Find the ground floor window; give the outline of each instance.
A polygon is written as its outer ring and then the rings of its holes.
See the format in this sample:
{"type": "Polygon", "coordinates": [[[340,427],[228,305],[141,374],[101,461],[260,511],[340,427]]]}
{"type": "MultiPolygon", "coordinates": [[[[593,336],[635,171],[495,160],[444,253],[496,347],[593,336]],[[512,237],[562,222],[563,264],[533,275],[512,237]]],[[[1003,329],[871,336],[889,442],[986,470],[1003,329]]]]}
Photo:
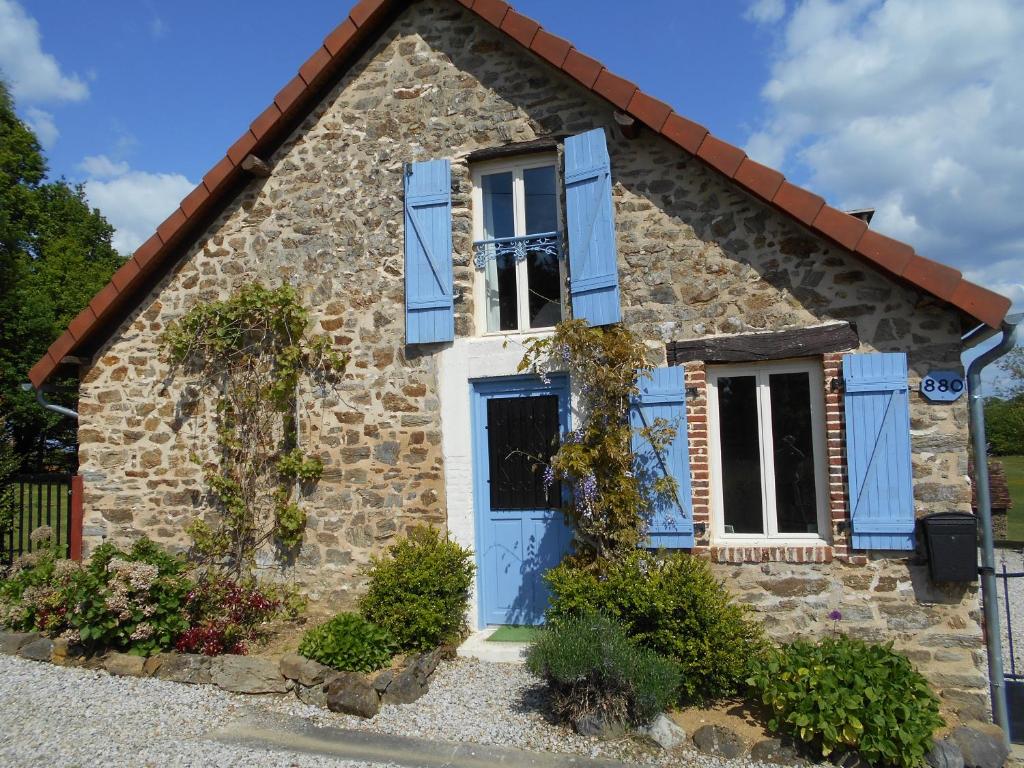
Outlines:
{"type": "Polygon", "coordinates": [[[757,364],[708,367],[709,403],[709,428],[714,529],[717,538],[733,540],[784,539],[824,539],[827,535],[827,469],[822,368],[819,361],[789,361],[757,364]]]}

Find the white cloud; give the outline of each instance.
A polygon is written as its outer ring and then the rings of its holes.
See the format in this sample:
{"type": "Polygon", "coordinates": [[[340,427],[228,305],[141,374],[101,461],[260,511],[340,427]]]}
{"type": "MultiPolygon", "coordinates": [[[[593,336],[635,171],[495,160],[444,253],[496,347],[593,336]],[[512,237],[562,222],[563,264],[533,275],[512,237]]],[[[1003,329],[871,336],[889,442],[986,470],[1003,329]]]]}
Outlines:
{"type": "Polygon", "coordinates": [[[26,13],[15,0],[0,0],[0,70],[10,86],[15,100],[24,103],[79,101],[89,97],[88,85],[77,75],[63,73],[56,59],[42,50],[41,37],[37,21],[26,13]]]}
{"type": "Polygon", "coordinates": [[[745,18],[758,23],[769,24],[777,22],[783,18],[786,11],[785,0],[754,0],[748,7],[744,15],[745,18]]]}
{"type": "Polygon", "coordinates": [[[59,135],[59,131],[56,126],[52,114],[43,110],[33,107],[27,107],[25,111],[26,122],[35,134],[43,148],[47,149],[51,148],[56,141],[59,135]]]}
{"type": "Polygon", "coordinates": [[[84,183],[86,194],[91,204],[99,209],[116,230],[113,240],[114,247],[123,254],[128,255],[153,234],[156,228],[177,206],[196,185],[181,174],[165,173],[152,173],[131,169],[127,163],[113,160],[103,154],[84,158],[79,167],[89,175],[84,183]]]}
{"type": "Polygon", "coordinates": [[[769,115],[746,142],[750,155],[785,171],[842,207],[876,207],[873,227],[914,245],[920,252],[964,270],[971,277],[1024,303],[1024,218],[1018,212],[1024,193],[1024,92],[1024,4],[1012,0],[800,0],[777,29],[779,47],[762,93],[769,115]]]}

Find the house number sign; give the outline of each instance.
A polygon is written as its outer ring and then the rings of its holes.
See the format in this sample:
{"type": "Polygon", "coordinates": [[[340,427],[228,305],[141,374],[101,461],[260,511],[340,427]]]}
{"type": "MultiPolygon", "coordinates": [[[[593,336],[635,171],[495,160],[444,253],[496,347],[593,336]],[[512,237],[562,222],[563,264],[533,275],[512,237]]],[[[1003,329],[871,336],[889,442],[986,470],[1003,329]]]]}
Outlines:
{"type": "Polygon", "coordinates": [[[966,388],[963,375],[954,371],[930,371],[921,381],[919,391],[928,400],[940,402],[951,402],[957,400],[962,394],[966,388]]]}

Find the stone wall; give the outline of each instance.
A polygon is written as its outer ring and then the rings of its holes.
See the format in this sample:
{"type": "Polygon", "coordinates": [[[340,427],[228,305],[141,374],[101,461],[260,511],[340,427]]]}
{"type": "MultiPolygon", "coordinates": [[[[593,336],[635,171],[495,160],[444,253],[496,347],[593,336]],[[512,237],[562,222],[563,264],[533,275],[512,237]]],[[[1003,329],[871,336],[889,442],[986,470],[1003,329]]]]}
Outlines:
{"type": "MultiPolygon", "coordinates": [[[[404,346],[402,192],[403,162],[441,157],[452,158],[456,334],[474,334],[470,168],[465,157],[474,150],[603,126],[609,135],[624,320],[662,356],[666,341],[758,329],[781,329],[841,320],[856,322],[863,350],[909,351],[912,384],[931,367],[959,368],[960,317],[927,297],[879,275],[850,254],[807,233],[791,220],[741,192],[681,150],[646,132],[628,140],[616,130],[610,107],[451,2],[422,0],[403,13],[271,158],[272,176],[251,181],[120,327],[82,375],[79,459],[85,479],[85,549],[107,539],[123,543],[144,533],[170,546],[186,546],[185,524],[210,510],[200,471],[188,455],[210,458],[211,401],[188,402],[186,381],[171,378],[159,355],[159,333],[196,303],[221,298],[253,279],[294,284],[313,313],[313,331],[330,334],[338,347],[352,353],[352,363],[337,392],[303,391],[302,443],[326,463],[324,478],[304,503],[310,514],[306,542],[296,563],[275,572],[303,586],[313,599],[344,606],[360,586],[360,566],[410,524],[446,520],[435,346],[404,346]]],[[[792,565],[739,566],[725,572],[757,606],[781,606],[789,632],[820,624],[819,608],[854,595],[879,630],[900,631],[884,607],[898,605],[915,617],[945,616],[943,609],[918,606],[911,588],[875,589],[883,575],[907,586],[915,579],[893,576],[901,564],[817,565],[797,577],[825,581],[806,608],[781,604],[804,599],[757,592],[763,568],[798,568],[792,565]]],[[[917,511],[970,508],[966,476],[967,402],[933,406],[913,395],[911,407],[917,511]]],[[[947,622],[964,620],[968,628],[929,629],[932,636],[965,635],[965,644],[931,656],[977,653],[974,593],[951,605],[947,622]]]]}

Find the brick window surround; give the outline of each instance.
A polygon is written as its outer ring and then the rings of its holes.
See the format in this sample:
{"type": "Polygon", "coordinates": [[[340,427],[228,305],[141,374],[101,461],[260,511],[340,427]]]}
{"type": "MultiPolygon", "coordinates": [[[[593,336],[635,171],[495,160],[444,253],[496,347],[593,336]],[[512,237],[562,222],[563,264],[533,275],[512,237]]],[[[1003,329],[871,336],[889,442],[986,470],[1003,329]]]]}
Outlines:
{"type": "Polygon", "coordinates": [[[838,560],[854,564],[864,564],[867,560],[866,555],[853,553],[850,548],[843,398],[839,387],[833,391],[831,382],[842,377],[842,354],[820,355],[825,389],[825,412],[828,477],[829,520],[831,525],[830,544],[758,546],[711,544],[711,490],[707,404],[708,393],[706,367],[703,362],[684,363],[686,389],[691,393],[687,400],[687,409],[694,523],[698,532],[692,552],[709,555],[715,563],[752,563],[775,562],[802,563],[827,563],[838,560]]]}

